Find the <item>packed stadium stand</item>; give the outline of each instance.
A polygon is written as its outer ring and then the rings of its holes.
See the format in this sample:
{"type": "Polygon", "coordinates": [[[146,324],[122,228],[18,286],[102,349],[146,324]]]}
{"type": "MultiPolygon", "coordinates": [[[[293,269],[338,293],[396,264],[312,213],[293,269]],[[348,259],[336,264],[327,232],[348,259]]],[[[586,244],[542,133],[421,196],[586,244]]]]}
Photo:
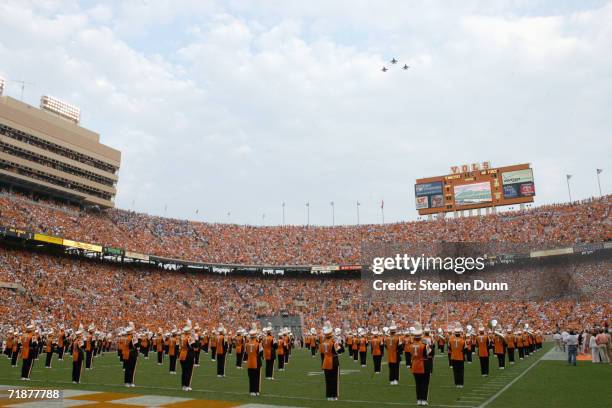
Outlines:
{"type": "MultiPolygon", "coordinates": [[[[268,316],[302,316],[305,327],[319,327],[327,320],[340,327],[379,327],[392,319],[403,325],[411,324],[417,317],[411,304],[363,301],[359,274],[341,274],[337,277],[291,274],[277,276],[212,274],[181,270],[172,271],[150,265],[113,263],[2,243],[0,247],[0,295],[4,300],[0,305],[5,324],[16,325],[31,318],[44,323],[63,322],[71,324],[95,319],[98,327],[111,329],[129,321],[152,329],[172,323],[179,324],[190,318],[209,328],[221,323],[246,327],[256,319],[268,316]]],[[[377,225],[327,227],[284,226],[270,227],[207,223],[163,218],[117,209],[89,211],[36,197],[4,192],[0,195],[0,226],[11,227],[173,258],[229,263],[283,265],[348,264],[360,262],[362,242],[432,242],[437,240],[478,242],[484,239],[528,243],[538,248],[593,242],[608,242],[611,238],[610,196],[569,204],[543,206],[525,211],[466,218],[377,225]]],[[[583,300],[538,301],[462,302],[431,302],[424,306],[418,319],[435,325],[455,320],[464,322],[498,320],[518,324],[524,321],[551,331],[558,326],[601,324],[612,316],[610,293],[598,293],[598,276],[609,276],[609,263],[585,262],[573,273],[593,285],[594,298],[583,300]]],[[[529,285],[529,269],[520,273],[529,285]]]]}

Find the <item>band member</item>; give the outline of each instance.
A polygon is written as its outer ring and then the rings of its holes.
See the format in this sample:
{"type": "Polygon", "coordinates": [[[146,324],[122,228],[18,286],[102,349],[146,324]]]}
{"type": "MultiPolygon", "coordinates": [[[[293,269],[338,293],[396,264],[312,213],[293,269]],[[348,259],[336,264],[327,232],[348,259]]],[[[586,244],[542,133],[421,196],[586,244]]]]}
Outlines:
{"type": "Polygon", "coordinates": [[[516,338],[516,345],[518,349],[518,353],[520,361],[521,360],[523,360],[525,355],[524,348],[524,342],[523,340],[524,338],[521,330],[520,329],[515,332],[516,338]]]}
{"type": "Polygon", "coordinates": [[[285,362],[285,358],[287,351],[287,342],[284,329],[281,329],[278,335],[277,348],[276,347],[277,352],[278,370],[280,371],[284,371],[285,362]]]}
{"type": "Polygon", "coordinates": [[[194,338],[195,342],[193,346],[194,354],[194,365],[195,367],[199,367],[200,356],[201,350],[201,342],[200,338],[201,334],[201,330],[197,322],[194,326],[194,333],[195,331],[194,338]]]}
{"type": "Polygon", "coordinates": [[[411,352],[412,336],[414,329],[414,327],[410,327],[410,329],[404,333],[403,344],[404,355],[406,363],[406,367],[409,368],[411,367],[411,352]]]}
{"type": "Polygon", "coordinates": [[[216,360],[216,356],[217,338],[218,334],[217,330],[213,330],[211,335],[210,338],[211,358],[212,362],[216,360]]]}
{"type": "Polygon", "coordinates": [[[93,334],[95,327],[93,324],[90,324],[88,328],[88,332],[85,339],[85,366],[86,370],[92,370],[93,353],[95,345],[94,342],[95,342],[93,334]]]}
{"type": "Polygon", "coordinates": [[[515,348],[516,344],[515,340],[515,336],[512,332],[511,328],[508,328],[505,336],[505,340],[507,345],[507,350],[508,358],[509,362],[511,365],[515,363],[515,348]]]}
{"type": "Polygon", "coordinates": [[[45,368],[51,368],[51,364],[52,358],[54,351],[55,345],[53,337],[53,330],[49,329],[46,334],[46,338],[45,342],[44,351],[46,354],[45,364],[45,368]]]}
{"type": "Polygon", "coordinates": [[[367,331],[363,330],[358,340],[358,348],[361,367],[366,367],[367,349],[368,344],[368,340],[366,336],[366,332],[367,331]]]}
{"type": "Polygon", "coordinates": [[[244,335],[245,331],[241,328],[237,330],[237,335],[234,339],[234,342],[236,354],[236,368],[240,369],[244,368],[242,366],[245,350],[245,339],[244,335]]]}
{"type": "Polygon", "coordinates": [[[274,379],[273,375],[274,367],[274,362],[276,351],[278,345],[276,341],[272,335],[272,327],[268,326],[269,327],[264,328],[265,336],[263,340],[263,355],[265,362],[265,379],[274,379]]]}
{"type": "Polygon", "coordinates": [[[400,358],[401,354],[400,347],[402,344],[401,339],[396,335],[397,327],[393,321],[389,327],[390,334],[385,340],[385,346],[387,353],[387,361],[389,369],[389,379],[390,385],[399,385],[399,370],[400,358]]]}
{"type": "Polygon", "coordinates": [[[26,333],[22,336],[21,343],[22,370],[21,377],[22,380],[30,380],[31,371],[34,358],[34,349],[38,347],[38,344],[34,336],[33,330],[35,325],[31,324],[26,327],[26,333]]]}
{"type": "Polygon", "coordinates": [[[133,332],[133,326],[131,325],[126,328],[126,334],[125,345],[123,351],[123,358],[126,363],[126,368],[124,374],[124,382],[126,387],[135,387],[134,379],[137,361],[138,351],[137,352],[138,337],[133,332]]]}
{"type": "Polygon", "coordinates": [[[17,342],[16,338],[14,335],[14,330],[11,328],[9,328],[8,333],[7,340],[6,338],[5,348],[3,354],[5,354],[9,360],[12,358],[12,353],[13,341],[17,342]]]}
{"type": "Polygon", "coordinates": [[[465,341],[462,337],[462,330],[461,326],[457,325],[454,330],[454,336],[448,339],[448,345],[451,355],[451,362],[453,369],[454,383],[457,388],[463,388],[464,384],[464,351],[466,347],[465,341]]]}
{"type": "Polygon", "coordinates": [[[179,342],[177,336],[177,330],[173,329],[170,336],[167,341],[168,354],[169,360],[169,371],[171,375],[176,375],[176,363],[178,354],[179,342]]]}
{"type": "Polygon", "coordinates": [[[310,336],[311,340],[310,345],[310,349],[312,358],[314,358],[316,354],[316,351],[318,347],[318,342],[316,334],[316,329],[311,327],[310,332],[310,336]]]}
{"type": "Polygon", "coordinates": [[[425,326],[424,330],[423,328],[422,341],[424,342],[430,347],[430,351],[425,362],[426,370],[429,374],[433,374],[433,363],[435,354],[435,350],[434,339],[431,334],[431,330],[429,326],[425,326]]]}
{"type": "Polygon", "coordinates": [[[72,381],[75,385],[79,383],[83,364],[84,356],[84,342],[82,339],[82,329],[80,329],[75,332],[75,335],[72,341],[71,351],[73,363],[72,372],[72,381]]]}
{"type": "Polygon", "coordinates": [[[478,330],[479,330],[479,334],[476,338],[476,342],[478,349],[478,354],[480,362],[481,374],[483,377],[487,377],[489,372],[489,349],[488,349],[490,342],[489,337],[485,333],[485,328],[481,325],[478,330]]]}
{"type": "Polygon", "coordinates": [[[225,369],[226,355],[228,348],[228,342],[225,336],[225,329],[222,325],[218,329],[218,334],[216,340],[216,349],[217,371],[217,377],[225,377],[225,369]]]}
{"type": "Polygon", "coordinates": [[[353,340],[351,346],[350,345],[352,352],[353,360],[354,362],[358,362],[359,352],[359,337],[364,330],[363,328],[359,328],[356,333],[353,333],[353,340]]]}
{"type": "Polygon", "coordinates": [[[506,341],[504,336],[499,325],[495,328],[494,337],[494,354],[497,356],[499,369],[504,370],[505,368],[506,341]]]}
{"type": "Polygon", "coordinates": [[[468,331],[465,338],[465,344],[466,346],[464,350],[465,358],[465,359],[470,365],[472,362],[472,356],[474,344],[474,338],[471,326],[468,325],[469,327],[468,331]]]}
{"type": "Polygon", "coordinates": [[[332,326],[325,326],[323,329],[323,334],[325,337],[321,346],[323,351],[324,356],[322,364],[322,368],[324,372],[326,385],[326,397],[328,401],[333,401],[338,400],[339,394],[339,360],[337,356],[341,351],[342,346],[337,339],[334,339],[332,326]]]}
{"type": "Polygon", "coordinates": [[[446,338],[444,335],[442,328],[438,328],[438,334],[436,337],[436,341],[438,349],[438,350],[441,354],[444,353],[444,350],[446,342],[446,338]]]}
{"type": "Polygon", "coordinates": [[[162,331],[162,329],[163,328],[159,327],[156,335],[153,341],[154,343],[154,348],[157,353],[157,364],[161,366],[162,364],[163,366],[164,345],[165,341],[162,331]]]}
{"type": "MultiPolygon", "coordinates": [[[[346,340],[345,339],[346,346],[348,350],[349,356],[352,360],[353,358],[353,347],[352,347],[355,340],[351,330],[350,329],[347,333],[346,340]]],[[[353,359],[356,360],[356,358],[353,359]]]]}
{"type": "Polygon", "coordinates": [[[17,365],[17,361],[21,347],[21,341],[20,334],[18,330],[13,331],[13,340],[11,352],[11,367],[16,369],[17,365]]]}
{"type": "Polygon", "coordinates": [[[191,326],[184,326],[182,337],[180,341],[180,348],[179,359],[182,371],[181,382],[183,392],[184,391],[192,391],[191,384],[193,371],[195,360],[194,346],[196,342],[195,338],[191,334],[191,326]]]}
{"type": "Polygon", "coordinates": [[[370,347],[374,365],[374,374],[381,374],[381,364],[384,351],[384,346],[383,341],[379,335],[378,329],[376,327],[372,332],[373,337],[370,342],[370,347]]]}
{"type": "Polygon", "coordinates": [[[247,357],[247,367],[249,382],[249,392],[251,396],[259,396],[261,385],[261,369],[262,363],[263,347],[257,337],[257,332],[254,328],[249,331],[249,339],[245,346],[247,357]]]}
{"type": "Polygon", "coordinates": [[[145,359],[148,359],[149,349],[150,351],[149,333],[147,332],[143,334],[143,335],[139,340],[138,346],[138,350],[142,353],[145,359]]]}
{"type": "Polygon", "coordinates": [[[57,339],[57,347],[58,359],[59,361],[63,361],[63,356],[65,351],[66,343],[66,334],[63,325],[60,325],[60,330],[57,339]]]}
{"type": "Polygon", "coordinates": [[[415,379],[416,391],[417,405],[427,405],[429,383],[431,374],[426,363],[431,353],[431,349],[428,343],[422,340],[423,331],[421,329],[420,325],[416,325],[414,332],[414,340],[411,346],[411,355],[412,359],[411,366],[411,371],[415,379]]]}

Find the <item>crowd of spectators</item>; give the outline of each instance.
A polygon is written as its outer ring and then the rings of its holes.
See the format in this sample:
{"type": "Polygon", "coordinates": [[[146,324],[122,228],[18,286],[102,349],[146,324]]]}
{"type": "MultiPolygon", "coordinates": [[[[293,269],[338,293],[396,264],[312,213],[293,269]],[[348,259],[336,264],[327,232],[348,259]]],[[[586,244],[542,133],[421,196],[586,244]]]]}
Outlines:
{"type": "Polygon", "coordinates": [[[56,205],[40,198],[36,201],[14,194],[0,194],[0,225],[56,235],[72,240],[125,249],[146,254],[196,261],[241,264],[298,265],[354,264],[362,261],[362,244],[409,242],[418,243],[445,242],[498,242],[528,245],[536,250],[583,242],[602,242],[612,240],[611,196],[569,204],[543,206],[521,211],[483,216],[369,225],[324,227],[302,226],[259,226],[200,222],[159,217],[117,209],[98,211],[82,211],[77,207],[56,205]]]}

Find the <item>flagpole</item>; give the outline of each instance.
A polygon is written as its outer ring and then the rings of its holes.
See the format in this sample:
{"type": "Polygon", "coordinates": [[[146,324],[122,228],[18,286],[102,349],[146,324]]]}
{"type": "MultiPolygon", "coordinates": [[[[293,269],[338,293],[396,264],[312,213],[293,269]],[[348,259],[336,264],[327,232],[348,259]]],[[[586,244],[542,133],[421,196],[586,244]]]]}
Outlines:
{"type": "Polygon", "coordinates": [[[357,224],[359,227],[360,223],[360,214],[359,209],[360,205],[359,201],[356,202],[357,214],[357,224]]]}
{"type": "Polygon", "coordinates": [[[384,215],[384,200],[382,200],[381,203],[381,212],[382,220],[382,224],[385,224],[384,215]]]}
{"type": "Polygon", "coordinates": [[[334,201],[331,201],[330,203],[332,210],[332,226],[335,226],[335,210],[334,201]]]}
{"type": "Polygon", "coordinates": [[[307,208],[307,226],[309,226],[310,211],[309,210],[309,202],[308,202],[305,204],[307,208]]]}
{"type": "Polygon", "coordinates": [[[600,197],[602,196],[602,193],[600,181],[600,173],[604,170],[600,169],[596,169],[597,177],[598,184],[600,197]]]}
{"type": "Polygon", "coordinates": [[[572,176],[572,175],[567,174],[566,177],[567,184],[568,190],[569,201],[570,203],[572,202],[571,193],[570,185],[569,181],[572,176]]]}
{"type": "Polygon", "coordinates": [[[285,226],[285,203],[283,200],[282,205],[282,225],[285,226]]]}

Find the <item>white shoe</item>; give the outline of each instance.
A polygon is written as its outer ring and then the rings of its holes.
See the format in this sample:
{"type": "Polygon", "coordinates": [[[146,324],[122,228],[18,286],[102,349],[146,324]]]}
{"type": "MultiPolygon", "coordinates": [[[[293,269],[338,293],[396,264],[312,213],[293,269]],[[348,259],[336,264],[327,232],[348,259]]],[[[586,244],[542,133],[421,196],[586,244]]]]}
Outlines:
{"type": "Polygon", "coordinates": [[[192,391],[192,387],[187,387],[187,391],[192,391]]]}
{"type": "Polygon", "coordinates": [[[186,391],[186,388],[188,387],[182,386],[182,391],[186,391]]]}
{"type": "Polygon", "coordinates": [[[130,387],[130,383],[125,383],[124,386],[126,387],[130,387]]]}
{"type": "Polygon", "coordinates": [[[136,386],[135,383],[131,383],[130,386],[131,387],[135,387],[136,386]]]}
{"type": "Polygon", "coordinates": [[[251,391],[250,396],[256,396],[256,393],[252,392],[251,391]]]}
{"type": "Polygon", "coordinates": [[[421,400],[417,400],[417,404],[418,406],[422,405],[422,401],[421,400]]]}
{"type": "Polygon", "coordinates": [[[425,400],[423,400],[422,403],[422,405],[427,406],[428,404],[429,403],[425,400]]]}
{"type": "Polygon", "coordinates": [[[504,370],[506,368],[504,367],[500,367],[500,370],[504,370]]]}

